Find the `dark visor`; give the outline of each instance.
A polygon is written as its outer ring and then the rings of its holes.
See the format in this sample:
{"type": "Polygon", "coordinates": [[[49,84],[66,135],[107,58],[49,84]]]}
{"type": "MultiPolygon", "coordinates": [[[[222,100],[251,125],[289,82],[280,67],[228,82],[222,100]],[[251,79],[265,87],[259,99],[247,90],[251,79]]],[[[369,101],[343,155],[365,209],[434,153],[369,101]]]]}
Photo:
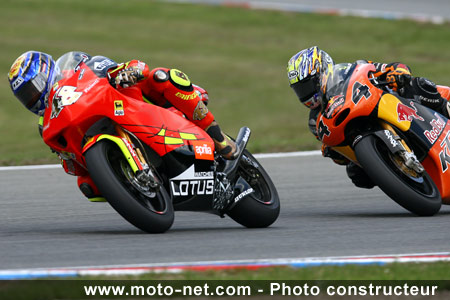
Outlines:
{"type": "Polygon", "coordinates": [[[41,95],[41,94],[30,80],[29,82],[25,83],[16,93],[15,95],[22,103],[25,107],[29,109],[32,108],[39,99],[41,95]]]}
{"type": "Polygon", "coordinates": [[[15,94],[16,97],[29,109],[33,107],[40,98],[45,88],[45,76],[40,73],[38,75],[21,86],[15,94]]]}
{"type": "Polygon", "coordinates": [[[314,76],[314,78],[310,78],[302,81],[300,81],[292,85],[291,86],[299,99],[302,103],[308,100],[315,95],[318,91],[317,85],[316,81],[314,76]]]}

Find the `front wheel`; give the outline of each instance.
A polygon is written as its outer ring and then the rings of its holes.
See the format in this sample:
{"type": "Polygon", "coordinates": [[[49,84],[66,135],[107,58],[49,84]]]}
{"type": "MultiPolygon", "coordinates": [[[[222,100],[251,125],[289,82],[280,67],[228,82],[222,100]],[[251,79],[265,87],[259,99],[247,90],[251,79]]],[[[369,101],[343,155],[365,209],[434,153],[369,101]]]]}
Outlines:
{"type": "Polygon", "coordinates": [[[245,149],[237,172],[239,177],[238,184],[242,183],[248,187],[243,190],[254,190],[247,195],[242,194],[242,198],[226,213],[234,220],[245,227],[252,228],[262,228],[270,226],[278,218],[280,210],[280,204],[277,191],[271,179],[265,170],[253,156],[245,149]]]}
{"type": "Polygon", "coordinates": [[[161,233],[166,231],[172,226],[174,219],[174,212],[172,203],[170,197],[162,184],[158,189],[152,190],[146,187],[139,187],[139,182],[135,177],[130,167],[122,153],[116,144],[106,140],[102,140],[91,147],[85,154],[86,164],[89,172],[94,182],[102,194],[116,211],[129,222],[138,228],[149,233],[161,233]]]}
{"type": "Polygon", "coordinates": [[[403,166],[403,162],[394,155],[380,139],[372,135],[367,135],[355,145],[355,153],[358,160],[367,174],[387,195],[404,208],[419,216],[431,216],[435,214],[440,210],[441,204],[441,199],[440,194],[435,184],[426,171],[419,175],[403,166]]]}

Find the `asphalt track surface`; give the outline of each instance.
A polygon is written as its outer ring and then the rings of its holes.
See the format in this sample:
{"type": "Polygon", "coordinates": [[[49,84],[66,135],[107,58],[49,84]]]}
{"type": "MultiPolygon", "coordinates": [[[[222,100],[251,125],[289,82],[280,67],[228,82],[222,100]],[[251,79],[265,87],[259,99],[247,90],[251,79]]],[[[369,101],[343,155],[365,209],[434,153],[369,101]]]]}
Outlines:
{"type": "Polygon", "coordinates": [[[66,175],[62,169],[20,170],[0,170],[0,269],[42,268],[141,264],[256,259],[295,258],[447,252],[449,247],[448,223],[450,219],[450,207],[443,207],[438,215],[431,217],[415,217],[388,198],[379,189],[365,190],[355,188],[344,173],[344,168],[336,165],[327,159],[316,155],[303,157],[261,158],[261,162],[269,172],[279,192],[282,208],[280,216],[275,224],[265,229],[246,229],[229,218],[221,219],[214,215],[190,212],[177,212],[172,229],[164,234],[153,235],[142,233],[124,220],[106,203],[91,203],[77,190],[75,177],[66,175]]]}
{"type": "MultiPolygon", "coordinates": [[[[221,219],[216,216],[201,213],[177,212],[175,222],[171,230],[165,234],[149,235],[141,232],[125,221],[107,203],[89,203],[78,191],[75,178],[67,175],[60,169],[0,171],[0,269],[41,268],[116,265],[254,259],[294,258],[447,252],[450,244],[448,221],[450,217],[450,206],[443,206],[439,214],[433,217],[415,217],[400,207],[377,189],[369,190],[355,189],[345,174],[344,169],[318,156],[302,157],[266,158],[260,160],[272,176],[280,194],[282,209],[278,221],[268,229],[245,229],[229,218],[221,219]]],[[[357,0],[302,0],[261,0],[252,2],[262,2],[303,4],[316,10],[331,9],[354,9],[373,12],[400,12],[450,19],[450,0],[419,1],[415,0],[357,0]]]]}

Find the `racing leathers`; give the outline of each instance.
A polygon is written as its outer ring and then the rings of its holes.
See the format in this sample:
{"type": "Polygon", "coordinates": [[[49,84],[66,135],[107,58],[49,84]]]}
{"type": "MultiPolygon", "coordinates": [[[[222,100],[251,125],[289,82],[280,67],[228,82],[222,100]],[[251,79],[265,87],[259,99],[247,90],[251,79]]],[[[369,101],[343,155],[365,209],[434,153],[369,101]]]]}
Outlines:
{"type": "MultiPolygon", "coordinates": [[[[446,86],[437,86],[431,81],[423,77],[415,77],[411,75],[411,69],[404,64],[398,62],[387,64],[378,63],[371,61],[361,60],[354,63],[357,64],[373,64],[377,70],[372,73],[372,78],[376,79],[378,83],[383,84],[388,91],[395,92],[401,97],[413,99],[419,103],[436,111],[446,117],[450,119],[450,87],[446,86]]],[[[322,153],[324,157],[330,157],[335,163],[346,166],[347,175],[357,187],[366,188],[373,188],[374,184],[364,171],[363,169],[340,154],[323,144],[322,147],[322,153]]],[[[320,106],[310,111],[308,125],[311,132],[319,139],[316,128],[317,119],[322,109],[320,106]]]]}

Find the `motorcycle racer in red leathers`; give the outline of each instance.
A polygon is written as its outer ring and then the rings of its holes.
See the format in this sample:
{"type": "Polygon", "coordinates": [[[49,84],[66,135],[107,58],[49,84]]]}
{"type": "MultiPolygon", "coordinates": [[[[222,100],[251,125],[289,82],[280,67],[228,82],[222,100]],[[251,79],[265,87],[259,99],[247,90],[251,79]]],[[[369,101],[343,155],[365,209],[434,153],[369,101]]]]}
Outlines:
{"type": "MultiPolygon", "coordinates": [[[[119,64],[110,59],[103,56],[91,56],[83,52],[74,51],[64,54],[55,62],[49,54],[36,51],[28,51],[17,58],[11,67],[8,78],[13,93],[27,109],[41,116],[47,107],[48,95],[53,85],[63,78],[70,76],[76,72],[81,63],[85,63],[97,76],[109,79],[111,85],[127,96],[166,108],[185,117],[208,133],[214,141],[216,150],[224,158],[228,160],[235,159],[235,155],[238,151],[235,143],[223,133],[211,112],[207,109],[208,93],[204,89],[191,83],[187,75],[177,69],[157,68],[150,70],[147,64],[138,60],[133,60],[119,64]]],[[[58,153],[62,161],[63,167],[67,173],[78,176],[78,184],[83,193],[90,199],[96,198],[99,194],[89,175],[85,176],[81,166],[63,153],[58,153]]],[[[42,117],[39,124],[42,132],[42,117]]]]}
{"type": "MultiPolygon", "coordinates": [[[[318,140],[318,135],[316,129],[316,123],[319,113],[326,108],[327,101],[325,93],[327,80],[332,73],[334,62],[330,55],[316,46],[302,50],[297,53],[289,60],[287,68],[287,73],[290,85],[301,102],[310,109],[308,125],[310,130],[318,140]]],[[[436,111],[447,118],[450,118],[450,87],[444,86],[437,86],[429,80],[423,77],[416,77],[411,74],[411,69],[403,63],[396,62],[387,64],[364,60],[359,60],[354,64],[373,64],[376,70],[372,75],[379,83],[383,83],[388,91],[397,93],[400,97],[415,99],[413,100],[436,111]]],[[[346,166],[347,173],[349,177],[356,186],[363,188],[370,188],[375,187],[373,183],[364,171],[360,167],[326,146],[322,144],[322,153],[324,157],[330,157],[335,163],[346,166]]]]}

